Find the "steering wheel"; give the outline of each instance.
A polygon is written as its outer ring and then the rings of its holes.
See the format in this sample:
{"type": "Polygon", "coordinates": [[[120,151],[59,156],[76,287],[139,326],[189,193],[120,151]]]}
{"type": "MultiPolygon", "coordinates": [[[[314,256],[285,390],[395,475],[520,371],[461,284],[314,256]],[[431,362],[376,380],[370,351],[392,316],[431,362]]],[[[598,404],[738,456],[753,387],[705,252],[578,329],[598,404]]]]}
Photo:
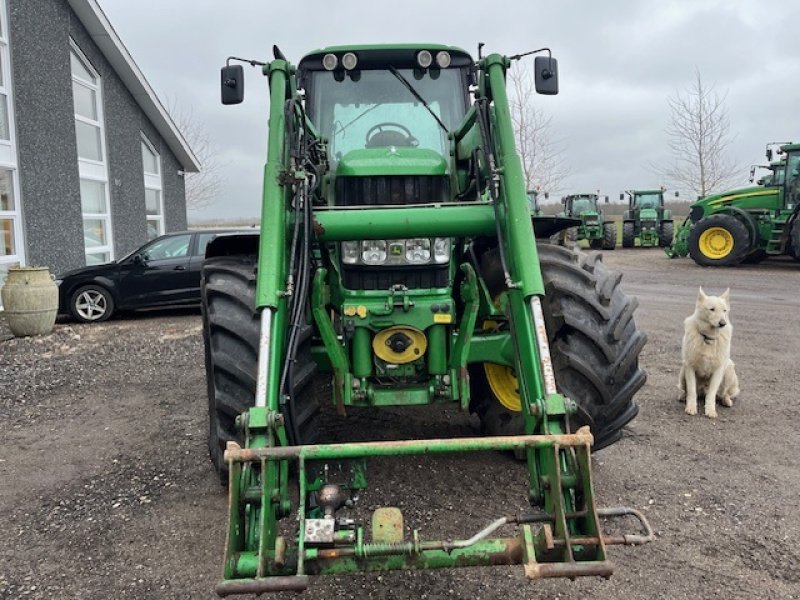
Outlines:
{"type": "Polygon", "coordinates": [[[382,122],[371,127],[366,134],[366,147],[370,148],[392,146],[408,146],[415,147],[420,143],[412,134],[410,130],[402,124],[394,122],[382,122]],[[395,128],[401,131],[395,131],[385,128],[395,128]]]}

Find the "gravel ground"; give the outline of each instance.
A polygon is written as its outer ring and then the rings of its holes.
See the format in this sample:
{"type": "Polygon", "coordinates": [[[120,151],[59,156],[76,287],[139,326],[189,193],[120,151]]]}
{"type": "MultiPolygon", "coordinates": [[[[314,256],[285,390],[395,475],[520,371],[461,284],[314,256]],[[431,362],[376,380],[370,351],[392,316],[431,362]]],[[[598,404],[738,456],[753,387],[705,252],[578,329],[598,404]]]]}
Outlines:
{"type": "MultiPolygon", "coordinates": [[[[605,263],[626,273],[622,284],[641,301],[636,322],[650,337],[641,358],[649,380],[637,397],[642,411],[621,442],[596,454],[592,465],[600,505],[624,504],[644,509],[658,533],[658,541],[642,548],[610,548],[617,573],[610,579],[526,581],[519,567],[360,575],[313,580],[305,598],[629,598],[800,598],[800,552],[794,542],[800,535],[797,498],[800,493],[800,440],[793,427],[798,418],[795,359],[800,353],[800,315],[796,310],[800,268],[792,262],[776,261],[729,270],[702,269],[687,260],[669,261],[659,250],[618,250],[606,253],[605,263]],[[682,321],[692,310],[698,284],[713,294],[731,286],[734,349],[743,394],[733,409],[720,408],[718,420],[685,416],[676,391],[682,321]]],[[[0,598],[210,598],[221,569],[227,499],[210,468],[205,449],[206,407],[199,315],[192,311],[139,314],[99,325],[58,324],[53,334],[38,339],[12,339],[0,318],[0,424],[5,442],[0,451],[0,598]]],[[[467,536],[497,516],[524,507],[524,467],[500,454],[435,457],[424,461],[389,459],[370,463],[370,487],[359,505],[362,515],[382,504],[397,504],[404,512],[407,525],[421,528],[423,536],[467,536]]],[[[468,435],[475,431],[475,420],[448,407],[372,412],[346,422],[330,417],[341,438],[360,438],[378,431],[381,437],[468,435]]]]}

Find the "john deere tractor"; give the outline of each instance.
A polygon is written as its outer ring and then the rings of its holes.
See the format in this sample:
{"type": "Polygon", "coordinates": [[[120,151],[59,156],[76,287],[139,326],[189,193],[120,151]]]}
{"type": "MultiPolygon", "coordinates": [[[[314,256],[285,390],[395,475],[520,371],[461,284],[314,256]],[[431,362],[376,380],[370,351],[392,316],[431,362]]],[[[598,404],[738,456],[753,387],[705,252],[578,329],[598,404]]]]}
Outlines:
{"type": "MultiPolygon", "coordinates": [[[[213,464],[228,486],[229,508],[223,578],[215,590],[220,595],[306,589],[310,576],[353,572],[523,564],[528,578],[611,575],[608,545],[646,543],[653,535],[643,517],[633,509],[598,509],[591,479],[590,451],[615,442],[638,410],[632,399],[646,378],[637,361],[645,340],[632,319],[636,304],[619,288],[620,275],[607,270],[597,255],[535,242],[535,231],[546,237],[563,221],[531,216],[505,88],[507,70],[522,57],[493,54],[475,60],[462,49],[432,44],[332,47],[313,51],[293,66],[276,47],[272,62],[258,63],[270,86],[269,130],[260,234],[219,237],[209,246],[203,271],[203,325],[209,404],[209,448],[213,464]],[[518,471],[498,453],[498,477],[526,477],[529,511],[501,503],[491,521],[433,540],[411,523],[407,530],[395,488],[364,524],[357,500],[367,484],[366,459],[415,456],[420,467],[430,454],[512,450],[526,461],[518,471]],[[486,436],[388,441],[381,431],[385,418],[362,431],[359,441],[329,443],[341,416],[365,408],[412,407],[444,402],[479,415],[486,436]],[[639,517],[641,533],[609,536],[600,518],[621,515],[639,517]]],[[[223,103],[243,101],[243,68],[232,57],[222,71],[223,103]]],[[[533,62],[538,93],[557,93],[557,61],[545,52],[533,62]]],[[[470,499],[461,488],[451,490],[459,499],[460,524],[471,519],[470,499]]],[[[488,495],[497,482],[478,482],[488,495]]],[[[422,487],[425,470],[414,471],[422,487]]]]}
{"type": "MultiPolygon", "coordinates": [[[[527,190],[528,201],[531,215],[536,217],[540,217],[544,215],[543,211],[540,207],[538,201],[539,191],[535,189],[527,190]]],[[[549,194],[545,192],[543,197],[548,198],[549,194]]]]}
{"type": "MultiPolygon", "coordinates": [[[[800,210],[800,144],[786,143],[778,147],[778,159],[769,166],[772,174],[760,180],[758,185],[707,196],[700,199],[691,206],[689,216],[677,233],[673,244],[666,252],[671,257],[690,255],[696,263],[702,266],[734,266],[744,262],[756,262],[768,257],[788,254],[796,259],[800,258],[800,220],[797,215],[800,210]]],[[[773,149],[768,145],[767,156],[769,162],[773,160],[773,149]]]]}
{"type": "MultiPolygon", "coordinates": [[[[620,200],[624,200],[627,193],[629,201],[629,208],[624,212],[622,234],[622,247],[627,248],[634,247],[636,239],[639,239],[640,246],[645,247],[659,246],[664,247],[671,245],[674,234],[674,223],[670,209],[665,209],[664,195],[665,189],[661,188],[656,190],[631,190],[620,194],[620,200]]],[[[678,196],[677,190],[674,196],[678,196]]]]}
{"type": "MultiPolygon", "coordinates": [[[[616,248],[617,234],[616,224],[612,221],[605,219],[603,214],[599,207],[599,194],[576,194],[566,196],[561,199],[565,209],[560,216],[580,219],[580,224],[565,230],[564,234],[559,241],[563,244],[563,241],[575,242],[584,239],[588,241],[591,248],[596,249],[612,250],[616,248]]],[[[605,202],[608,203],[608,196],[605,196],[605,202]]]]}

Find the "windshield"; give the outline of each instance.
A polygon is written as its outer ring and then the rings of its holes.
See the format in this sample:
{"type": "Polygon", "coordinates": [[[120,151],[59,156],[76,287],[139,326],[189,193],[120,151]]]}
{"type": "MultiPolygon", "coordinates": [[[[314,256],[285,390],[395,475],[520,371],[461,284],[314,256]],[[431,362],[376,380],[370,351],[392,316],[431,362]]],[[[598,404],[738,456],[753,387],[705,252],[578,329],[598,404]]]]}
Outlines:
{"type": "Polygon", "coordinates": [[[652,208],[658,208],[659,206],[660,194],[656,193],[652,193],[650,194],[637,194],[636,197],[635,204],[641,208],[645,209],[652,208]]]}
{"type": "Polygon", "coordinates": [[[594,198],[588,197],[577,197],[573,199],[572,211],[579,214],[583,212],[589,211],[596,212],[596,202],[594,198]]]}
{"type": "MultiPolygon", "coordinates": [[[[348,75],[338,82],[333,72],[313,71],[306,107],[310,117],[323,136],[329,139],[331,160],[335,165],[349,150],[393,146],[405,146],[431,149],[445,156],[449,153],[447,134],[431,113],[393,73],[387,70],[362,70],[356,79],[348,75]]],[[[415,89],[449,130],[453,130],[463,119],[466,108],[464,83],[460,69],[445,69],[432,76],[433,71],[423,73],[410,69],[396,69],[398,73],[415,89]]]]}

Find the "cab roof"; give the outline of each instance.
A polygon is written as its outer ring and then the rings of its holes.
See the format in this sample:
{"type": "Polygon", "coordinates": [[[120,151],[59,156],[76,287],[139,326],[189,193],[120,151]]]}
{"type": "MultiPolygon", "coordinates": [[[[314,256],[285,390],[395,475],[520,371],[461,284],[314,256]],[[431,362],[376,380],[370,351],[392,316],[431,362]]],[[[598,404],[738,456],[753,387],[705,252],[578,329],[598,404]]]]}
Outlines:
{"type": "Polygon", "coordinates": [[[315,50],[305,55],[300,61],[298,69],[311,71],[322,70],[322,59],[327,53],[335,54],[339,58],[347,52],[354,52],[358,58],[358,68],[383,68],[389,64],[398,67],[417,67],[417,53],[423,50],[429,50],[434,57],[439,51],[447,51],[451,57],[451,68],[465,67],[474,64],[472,57],[463,49],[457,47],[438,44],[418,43],[408,44],[368,44],[344,46],[331,46],[315,50]]]}

